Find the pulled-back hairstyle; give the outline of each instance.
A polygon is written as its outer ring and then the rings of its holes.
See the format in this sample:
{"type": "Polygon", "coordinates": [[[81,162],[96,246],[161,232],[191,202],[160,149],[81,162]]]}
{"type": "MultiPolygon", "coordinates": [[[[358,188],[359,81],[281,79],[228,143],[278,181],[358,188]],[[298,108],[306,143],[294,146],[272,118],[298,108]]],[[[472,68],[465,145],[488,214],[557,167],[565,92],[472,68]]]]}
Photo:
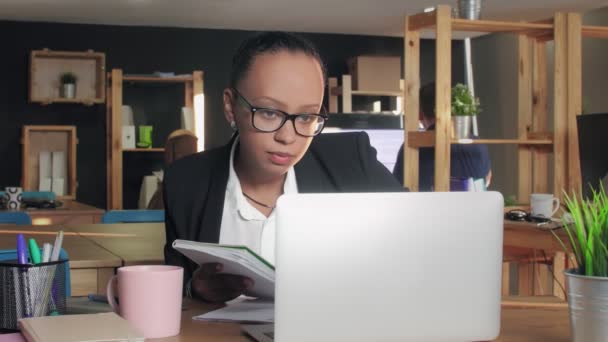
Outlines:
{"type": "Polygon", "coordinates": [[[290,33],[277,31],[275,32],[265,32],[257,34],[245,40],[241,45],[234,56],[232,62],[232,68],[230,78],[230,86],[234,88],[245,76],[256,57],[264,53],[276,53],[281,51],[296,52],[300,52],[316,59],[322,68],[324,82],[326,75],[326,71],[325,66],[318,52],[312,43],[306,39],[300,36],[290,33]]]}

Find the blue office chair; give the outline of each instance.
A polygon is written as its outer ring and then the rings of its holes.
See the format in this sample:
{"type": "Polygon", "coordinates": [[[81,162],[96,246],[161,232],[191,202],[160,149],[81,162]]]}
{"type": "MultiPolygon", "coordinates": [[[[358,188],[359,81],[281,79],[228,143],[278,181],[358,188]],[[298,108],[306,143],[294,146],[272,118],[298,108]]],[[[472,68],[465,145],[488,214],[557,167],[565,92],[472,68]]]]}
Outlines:
{"type": "MultiPolygon", "coordinates": [[[[17,260],[17,252],[14,248],[13,250],[0,250],[0,261],[17,260]]],[[[70,271],[69,262],[65,264],[65,278],[66,298],[69,298],[71,296],[70,275],[70,271]]],[[[69,260],[67,252],[62,248],[59,255],[59,260],[69,260]]],[[[41,252],[42,254],[42,249],[41,252]]]]}
{"type": "Polygon", "coordinates": [[[32,225],[32,221],[30,216],[26,212],[16,211],[0,211],[0,224],[4,224],[27,225],[32,225]]]}
{"type": "Polygon", "coordinates": [[[101,221],[105,224],[118,223],[133,223],[156,222],[165,222],[164,210],[115,210],[106,212],[102,217],[101,221]]]}

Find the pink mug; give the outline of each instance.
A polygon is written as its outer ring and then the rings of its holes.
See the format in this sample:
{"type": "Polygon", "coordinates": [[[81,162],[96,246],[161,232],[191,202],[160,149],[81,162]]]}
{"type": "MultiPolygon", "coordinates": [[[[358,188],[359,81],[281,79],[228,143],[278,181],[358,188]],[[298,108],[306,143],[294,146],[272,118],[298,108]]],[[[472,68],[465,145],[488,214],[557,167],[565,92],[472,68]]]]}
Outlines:
{"type": "Polygon", "coordinates": [[[117,272],[109,281],[107,287],[107,294],[108,300],[113,310],[128,321],[134,328],[142,333],[145,338],[160,338],[178,335],[180,331],[182,296],[183,268],[178,266],[152,265],[143,265],[139,266],[128,266],[119,268],[117,272]],[[120,306],[115,302],[114,285],[116,281],[120,306]]]}

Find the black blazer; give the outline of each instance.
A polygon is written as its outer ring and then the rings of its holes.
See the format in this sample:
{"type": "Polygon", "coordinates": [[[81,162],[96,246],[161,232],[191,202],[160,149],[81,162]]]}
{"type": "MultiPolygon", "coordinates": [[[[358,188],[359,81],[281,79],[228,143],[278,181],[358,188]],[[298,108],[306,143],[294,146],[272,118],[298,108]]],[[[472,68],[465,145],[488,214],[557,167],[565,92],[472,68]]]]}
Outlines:
{"type": "MultiPolygon", "coordinates": [[[[164,192],[166,231],[165,259],[167,264],[176,265],[184,267],[184,282],[189,279],[197,266],[172,248],[171,244],[175,239],[179,239],[215,243],[219,242],[221,222],[229,172],[229,163],[231,146],[234,140],[228,144],[219,148],[202,152],[177,160],[166,170],[163,182],[164,192]]],[[[303,157],[295,166],[297,184],[299,193],[370,192],[396,192],[405,190],[388,170],[376,158],[376,151],[370,144],[367,133],[351,133],[322,134],[314,138],[308,150],[303,157]]]]}

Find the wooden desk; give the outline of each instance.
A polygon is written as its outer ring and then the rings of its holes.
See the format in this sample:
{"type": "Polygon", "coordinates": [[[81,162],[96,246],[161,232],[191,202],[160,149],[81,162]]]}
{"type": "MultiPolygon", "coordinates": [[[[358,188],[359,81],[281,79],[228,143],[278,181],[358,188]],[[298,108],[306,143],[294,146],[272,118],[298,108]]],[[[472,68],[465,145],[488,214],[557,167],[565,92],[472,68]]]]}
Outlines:
{"type": "MultiPolygon", "coordinates": [[[[110,277],[114,274],[114,270],[122,265],[122,260],[108,251],[89,240],[83,237],[70,232],[69,229],[63,228],[67,233],[64,237],[63,247],[67,252],[69,257],[71,285],[72,296],[84,296],[90,293],[105,293],[106,284],[110,277]]],[[[34,237],[40,246],[45,242],[54,243],[56,232],[62,229],[61,227],[41,226],[2,226],[0,229],[0,249],[15,249],[16,239],[16,234],[22,231],[27,238],[34,237]]]]}
{"type": "Polygon", "coordinates": [[[35,226],[1,226],[0,229],[7,230],[14,232],[0,234],[0,249],[14,249],[17,231],[23,231],[27,237],[34,237],[40,243],[48,242],[53,243],[56,231],[63,230],[66,234],[63,246],[70,258],[70,268],[72,296],[85,296],[90,293],[96,293],[105,294],[108,281],[118,267],[129,265],[148,264],[164,264],[164,255],[163,251],[165,240],[164,223],[146,224],[107,224],[35,226]],[[54,233],[49,235],[34,234],[37,232],[49,232],[54,233]]]}
{"type": "Polygon", "coordinates": [[[164,264],[164,247],[166,239],[164,223],[131,223],[127,224],[100,224],[70,226],[71,230],[82,233],[126,234],[131,235],[126,237],[112,236],[82,236],[102,247],[108,251],[122,259],[123,265],[160,264],[164,264]]]}
{"type": "MultiPolygon", "coordinates": [[[[563,248],[550,230],[543,230],[534,224],[525,222],[517,222],[505,220],[503,245],[505,248],[505,257],[508,258],[507,251],[509,247],[519,248],[525,250],[528,255],[530,250],[534,250],[538,251],[537,256],[541,259],[545,254],[553,266],[554,279],[547,268],[535,268],[528,264],[518,265],[519,285],[520,295],[526,295],[538,294],[542,285],[545,294],[552,294],[560,298],[566,299],[561,286],[565,286],[565,278],[564,271],[569,268],[573,267],[569,257],[565,252],[563,248]]],[[[559,229],[554,232],[565,242],[569,240],[566,233],[563,229],[559,229]]],[[[508,276],[508,272],[503,272],[503,284],[509,281],[508,276]]]]}
{"type": "Polygon", "coordinates": [[[52,209],[37,209],[33,208],[24,210],[31,216],[34,225],[52,225],[75,224],[88,224],[101,222],[101,218],[105,211],[101,209],[88,205],[74,201],[65,200],[60,208],[52,209]]]}
{"type": "MultiPolygon", "coordinates": [[[[505,342],[565,342],[570,341],[570,334],[569,319],[567,307],[551,308],[520,308],[513,306],[503,305],[501,321],[501,334],[496,341],[505,342]]],[[[198,302],[189,302],[185,304],[187,308],[182,315],[182,322],[180,335],[154,341],[172,342],[199,341],[203,342],[210,341],[220,341],[251,342],[252,340],[241,334],[239,324],[202,322],[192,320],[192,316],[198,315],[218,307],[198,302]]]]}
{"type": "MultiPolygon", "coordinates": [[[[63,227],[64,231],[80,233],[82,237],[98,247],[105,250],[107,254],[113,255],[114,268],[126,265],[149,264],[164,264],[163,250],[165,242],[164,223],[142,223],[140,224],[119,224],[103,225],[99,224],[77,225],[68,225],[63,227]],[[92,236],[84,234],[120,234],[128,236],[92,236]]],[[[557,282],[553,285],[551,293],[563,299],[563,293],[557,283],[565,284],[563,271],[568,265],[565,253],[550,231],[543,231],[532,225],[513,222],[506,222],[504,233],[504,246],[510,246],[541,249],[553,260],[557,282]]],[[[112,272],[106,268],[96,273],[100,283],[108,279],[112,272]]],[[[90,274],[84,282],[90,284],[86,288],[91,289],[92,282],[90,274]]],[[[65,247],[70,255],[70,259],[75,261],[75,255],[70,251],[71,247],[65,247]]],[[[78,280],[80,273],[76,272],[73,278],[73,282],[78,280]]],[[[103,293],[105,288],[100,286],[96,291],[90,291],[103,293]]],[[[72,291],[76,295],[83,295],[88,294],[80,291],[72,291]]],[[[14,246],[14,239],[10,240],[9,246],[14,246]]],[[[56,232],[61,228],[48,228],[56,232]]],[[[560,234],[564,234],[563,230],[560,234]]]]}
{"type": "MultiPolygon", "coordinates": [[[[123,265],[152,264],[164,264],[163,248],[165,243],[164,223],[142,223],[137,224],[87,225],[69,226],[70,230],[87,233],[129,234],[134,236],[126,237],[87,236],[86,238],[109,251],[123,260],[123,265]]],[[[504,248],[511,246],[521,248],[543,250],[553,260],[556,278],[555,284],[553,284],[552,278],[545,268],[546,281],[550,286],[545,287],[545,294],[552,294],[559,297],[564,298],[561,288],[557,283],[564,284],[565,280],[563,273],[568,264],[566,256],[561,246],[550,231],[542,230],[531,224],[506,221],[504,235],[504,248]]],[[[527,282],[538,284],[532,277],[525,279],[521,276],[520,283],[527,282]]],[[[522,276],[526,270],[530,273],[534,273],[532,269],[527,270],[525,266],[520,268],[522,276]]],[[[508,273],[506,273],[505,282],[509,282],[508,273]]],[[[565,238],[564,231],[557,233],[565,238]]],[[[519,293],[526,296],[532,293],[519,293]]]]}
{"type": "MultiPolygon", "coordinates": [[[[547,253],[553,254],[557,252],[564,252],[563,248],[550,230],[544,230],[532,223],[511,221],[505,220],[504,227],[504,236],[503,245],[510,246],[534,249],[543,250],[547,253]]],[[[567,242],[567,233],[562,229],[557,229],[555,233],[567,242]]]]}

